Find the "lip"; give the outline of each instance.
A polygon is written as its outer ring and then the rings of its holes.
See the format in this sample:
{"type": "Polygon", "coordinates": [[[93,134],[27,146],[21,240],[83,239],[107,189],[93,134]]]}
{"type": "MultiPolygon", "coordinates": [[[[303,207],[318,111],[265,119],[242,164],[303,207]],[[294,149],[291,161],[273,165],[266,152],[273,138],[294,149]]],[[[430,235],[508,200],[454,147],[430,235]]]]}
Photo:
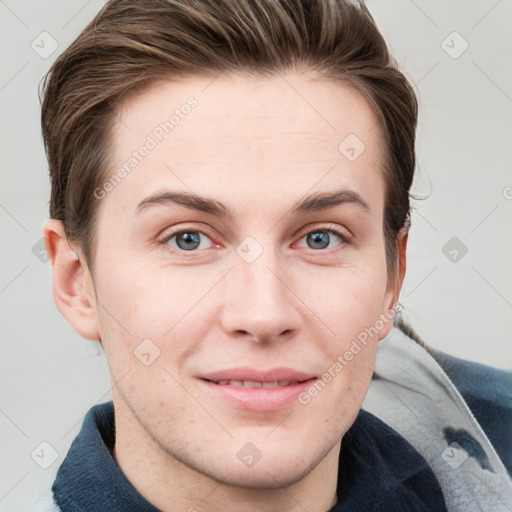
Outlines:
{"type": "Polygon", "coordinates": [[[263,382],[284,381],[304,381],[315,377],[314,374],[305,372],[283,367],[276,368],[265,370],[258,370],[247,367],[241,367],[237,368],[227,369],[200,375],[200,378],[212,381],[231,380],[246,380],[263,382]]]}
{"type": "Polygon", "coordinates": [[[280,410],[296,401],[297,396],[311,385],[318,378],[312,374],[287,368],[276,368],[263,371],[249,368],[234,368],[214,372],[198,376],[197,380],[202,389],[216,399],[220,399],[240,409],[258,412],[268,412],[280,410]],[[296,383],[274,388],[253,388],[237,387],[226,384],[220,384],[216,382],[229,380],[265,382],[290,381],[296,383]]]}

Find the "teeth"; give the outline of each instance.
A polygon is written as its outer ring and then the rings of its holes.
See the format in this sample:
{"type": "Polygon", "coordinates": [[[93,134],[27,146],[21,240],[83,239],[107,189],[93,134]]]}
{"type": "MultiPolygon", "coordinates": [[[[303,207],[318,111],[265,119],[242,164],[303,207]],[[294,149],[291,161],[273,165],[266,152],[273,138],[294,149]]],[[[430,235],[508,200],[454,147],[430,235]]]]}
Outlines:
{"type": "Polygon", "coordinates": [[[243,381],[243,384],[245,388],[260,388],[262,387],[262,383],[261,382],[251,381],[243,381]]]}
{"type": "Polygon", "coordinates": [[[298,381],[292,381],[284,380],[269,382],[262,382],[246,380],[221,380],[216,382],[219,385],[229,385],[234,387],[255,388],[270,388],[285,387],[290,385],[294,385],[298,384],[298,381]]]}

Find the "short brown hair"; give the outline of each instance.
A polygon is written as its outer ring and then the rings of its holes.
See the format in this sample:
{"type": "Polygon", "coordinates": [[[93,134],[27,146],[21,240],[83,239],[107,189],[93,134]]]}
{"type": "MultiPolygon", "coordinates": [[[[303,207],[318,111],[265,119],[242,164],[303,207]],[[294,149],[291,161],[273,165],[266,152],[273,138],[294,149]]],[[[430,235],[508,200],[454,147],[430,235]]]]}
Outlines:
{"type": "Polygon", "coordinates": [[[215,76],[220,73],[243,73],[252,76],[269,76],[291,68],[314,71],[322,78],[336,80],[355,86],[365,97],[377,115],[386,150],[383,172],[386,183],[384,227],[388,273],[393,275],[396,268],[398,231],[409,226],[410,201],[409,194],[415,168],[415,136],[418,108],[415,93],[389,52],[385,42],[367,8],[361,3],[344,0],[111,0],[52,66],[41,83],[42,111],[42,130],[51,176],[50,216],[63,222],[67,238],[79,244],[91,269],[93,264],[95,220],[99,204],[93,191],[106,180],[109,169],[109,141],[116,105],[128,94],[140,92],[157,81],[190,75],[215,76]]]}

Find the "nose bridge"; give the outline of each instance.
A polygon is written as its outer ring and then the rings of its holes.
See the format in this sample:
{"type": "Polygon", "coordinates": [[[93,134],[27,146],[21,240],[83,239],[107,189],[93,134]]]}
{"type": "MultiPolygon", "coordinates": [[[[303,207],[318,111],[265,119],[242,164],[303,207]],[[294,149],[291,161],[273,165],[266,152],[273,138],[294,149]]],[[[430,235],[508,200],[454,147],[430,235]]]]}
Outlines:
{"type": "Polygon", "coordinates": [[[295,331],[300,323],[300,315],[297,309],[297,302],[290,290],[291,284],[287,282],[288,278],[279,255],[271,245],[256,244],[254,239],[242,242],[237,249],[233,268],[228,277],[225,288],[225,299],[222,316],[222,322],[225,330],[232,333],[242,331],[250,335],[259,341],[270,340],[286,332],[295,331]]]}

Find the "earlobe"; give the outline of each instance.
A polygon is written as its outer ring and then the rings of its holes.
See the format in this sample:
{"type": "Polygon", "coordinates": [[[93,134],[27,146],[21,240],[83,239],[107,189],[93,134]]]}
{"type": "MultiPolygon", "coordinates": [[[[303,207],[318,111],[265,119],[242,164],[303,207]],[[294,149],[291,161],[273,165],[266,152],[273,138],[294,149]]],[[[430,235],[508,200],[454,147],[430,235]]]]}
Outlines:
{"type": "Polygon", "coordinates": [[[94,286],[88,267],[85,261],[72,246],[67,239],[62,222],[55,219],[51,219],[46,222],[43,230],[46,250],[52,266],[52,287],[55,304],[61,313],[82,337],[92,340],[99,340],[100,336],[98,327],[94,286]]]}

